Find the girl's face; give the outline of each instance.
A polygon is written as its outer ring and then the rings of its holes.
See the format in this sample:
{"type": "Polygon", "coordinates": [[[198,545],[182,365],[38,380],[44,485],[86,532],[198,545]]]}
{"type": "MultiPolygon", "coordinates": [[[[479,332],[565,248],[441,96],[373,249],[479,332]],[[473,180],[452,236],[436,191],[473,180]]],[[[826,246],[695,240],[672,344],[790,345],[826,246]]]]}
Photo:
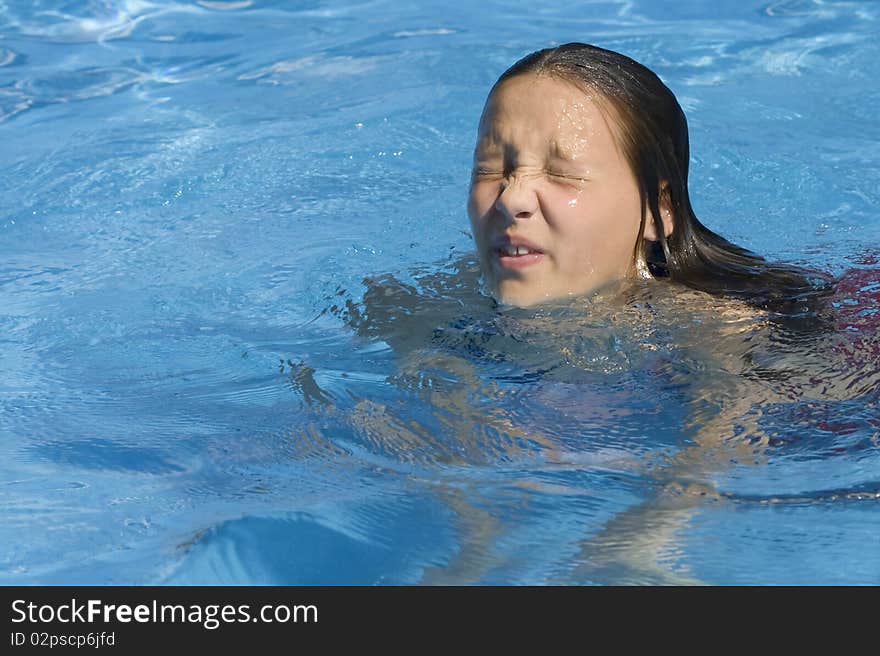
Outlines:
{"type": "MultiPolygon", "coordinates": [[[[468,206],[469,216],[484,275],[497,299],[506,304],[526,306],[554,298],[584,294],[629,275],[633,270],[633,255],[642,217],[640,195],[636,180],[618,146],[608,118],[593,98],[569,83],[546,75],[524,74],[505,81],[488,99],[479,126],[468,206]]],[[[653,236],[652,221],[646,221],[645,238],[653,236]]]]}

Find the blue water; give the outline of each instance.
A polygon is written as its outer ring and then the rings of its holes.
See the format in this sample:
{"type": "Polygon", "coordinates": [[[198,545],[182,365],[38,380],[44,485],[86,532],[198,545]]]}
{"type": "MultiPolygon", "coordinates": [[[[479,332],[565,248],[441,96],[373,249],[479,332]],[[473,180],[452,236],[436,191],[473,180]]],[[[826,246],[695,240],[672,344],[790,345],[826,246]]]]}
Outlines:
{"type": "Polygon", "coordinates": [[[876,361],[862,361],[847,393],[823,396],[806,383],[784,399],[765,383],[753,401],[726,414],[743,378],[699,348],[703,319],[677,308],[651,316],[645,305],[505,311],[479,293],[465,211],[472,142],[485,94],[498,75],[522,54],[556,43],[581,40],[626,53],[656,70],[678,96],[691,126],[691,195],[697,214],[709,227],[758,253],[839,274],[859,264],[858,254],[880,242],[880,4],[867,1],[613,1],[582,3],[465,2],[78,1],[0,0],[0,558],[0,583],[542,584],[547,583],[880,583],[880,437],[876,361]]]}

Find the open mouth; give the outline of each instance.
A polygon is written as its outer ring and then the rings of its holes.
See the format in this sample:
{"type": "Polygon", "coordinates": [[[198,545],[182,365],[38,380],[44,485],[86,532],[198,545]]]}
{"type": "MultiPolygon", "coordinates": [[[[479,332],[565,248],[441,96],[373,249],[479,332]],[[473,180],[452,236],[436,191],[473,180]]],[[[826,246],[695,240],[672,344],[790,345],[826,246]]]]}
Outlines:
{"type": "Polygon", "coordinates": [[[504,244],[496,248],[497,261],[502,268],[511,269],[519,269],[537,264],[545,257],[544,253],[535,247],[518,244],[504,244]]]}
{"type": "Polygon", "coordinates": [[[542,252],[536,249],[520,245],[510,245],[501,246],[498,251],[501,256],[514,257],[518,257],[535,254],[542,254],[542,252]]]}

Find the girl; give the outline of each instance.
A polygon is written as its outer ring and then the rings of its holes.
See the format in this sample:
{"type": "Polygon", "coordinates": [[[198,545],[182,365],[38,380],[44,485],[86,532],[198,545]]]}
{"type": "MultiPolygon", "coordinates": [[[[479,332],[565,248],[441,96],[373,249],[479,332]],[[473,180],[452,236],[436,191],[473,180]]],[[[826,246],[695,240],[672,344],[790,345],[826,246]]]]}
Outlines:
{"type": "MultiPolygon", "coordinates": [[[[762,413],[802,412],[806,397],[830,402],[855,399],[869,409],[876,407],[878,379],[877,338],[863,310],[877,307],[880,286],[863,270],[834,285],[828,276],[787,265],[770,263],[710,231],[696,218],[687,195],[688,139],[686,119],[672,92],[650,70],[623,55],[589,45],[573,43],[529,54],[504,73],[490,91],[479,125],[467,209],[476,246],[478,267],[463,258],[444,271],[415,272],[409,285],[390,277],[369,281],[362,304],[349,303],[343,314],[363,337],[392,346],[397,361],[386,381],[395,388],[389,399],[349,397],[343,420],[364,444],[396,459],[427,466],[441,463],[470,466],[523,461],[562,472],[588,455],[603,467],[635,473],[651,482],[652,493],[597,528],[586,524],[575,562],[582,565],[561,581],[692,582],[688,573],[660,567],[659,558],[706,499],[721,498],[714,481],[734,463],[757,463],[778,438],[766,430],[762,413]],[[477,267],[498,307],[479,299],[474,282],[477,267]],[[637,457],[631,443],[653,438],[653,453],[637,457]],[[675,432],[671,456],[659,436],[670,425],[675,432]]],[[[456,514],[461,550],[453,561],[424,572],[424,583],[478,582],[494,566],[492,547],[508,529],[476,483],[470,491],[437,475],[437,493],[456,514]]],[[[523,499],[537,482],[523,479],[523,499]]]]}
{"type": "Polygon", "coordinates": [[[553,298],[584,294],[633,277],[666,278],[698,290],[740,298],[756,307],[777,311],[806,310],[810,301],[828,291],[827,281],[788,266],[774,265],[724,239],[700,224],[691,207],[687,185],[689,155],[687,121],[673,94],[653,72],[626,56],[590,45],[572,43],[530,54],[505,71],[490,92],[479,126],[468,210],[484,275],[495,296],[504,302],[522,306],[553,298]]]}

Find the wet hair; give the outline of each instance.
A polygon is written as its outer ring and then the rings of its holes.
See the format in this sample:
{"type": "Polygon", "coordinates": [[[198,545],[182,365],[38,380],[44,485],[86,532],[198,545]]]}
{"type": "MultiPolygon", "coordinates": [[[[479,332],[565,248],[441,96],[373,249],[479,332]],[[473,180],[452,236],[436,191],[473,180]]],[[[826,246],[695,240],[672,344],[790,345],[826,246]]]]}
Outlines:
{"type": "Polygon", "coordinates": [[[629,164],[639,186],[643,218],[647,206],[654,221],[658,240],[643,247],[644,217],[634,252],[634,260],[643,264],[654,277],[663,277],[712,294],[738,298],[755,307],[786,315],[813,313],[832,288],[828,276],[787,264],[769,262],[762,257],[725,239],[707,228],[698,220],[691,206],[688,191],[689,142],[686,117],[672,91],[650,69],[622,54],[583,43],[569,43],[528,54],[504,72],[493,87],[492,92],[506,80],[523,74],[546,74],[575,85],[588,93],[598,93],[601,107],[609,104],[615,115],[618,144],[629,164]],[[672,210],[673,231],[666,237],[660,212],[661,196],[672,210]]]}

